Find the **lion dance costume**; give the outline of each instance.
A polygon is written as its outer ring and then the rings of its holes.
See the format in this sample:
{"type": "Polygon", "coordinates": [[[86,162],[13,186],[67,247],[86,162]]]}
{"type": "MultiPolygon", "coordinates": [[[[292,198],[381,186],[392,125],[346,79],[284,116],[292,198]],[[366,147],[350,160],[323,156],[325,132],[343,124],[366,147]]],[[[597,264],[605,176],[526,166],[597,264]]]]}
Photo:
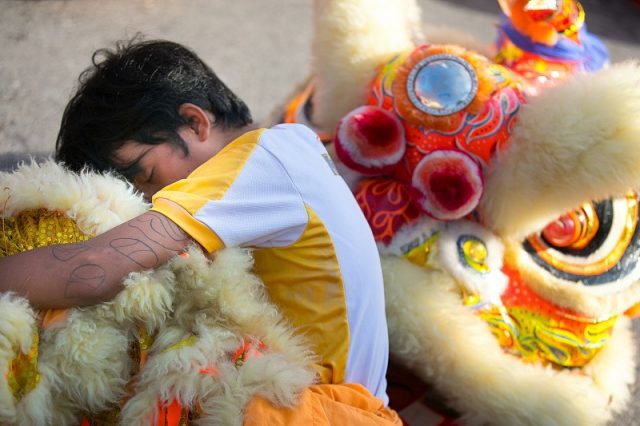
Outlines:
{"type": "Polygon", "coordinates": [[[416,2],[385,2],[381,0],[329,0],[316,2],[313,78],[306,119],[330,137],[341,171],[351,186],[377,240],[383,264],[392,360],[433,386],[461,424],[602,425],[628,404],[637,360],[629,319],[637,314],[640,297],[640,230],[638,226],[640,175],[640,66],[633,62],[596,71],[604,62],[595,60],[591,47],[598,45],[583,29],[583,9],[574,1],[559,1],[545,9],[537,2],[500,2],[512,20],[500,25],[499,63],[459,46],[426,44],[415,41],[416,2]],[[582,48],[582,61],[551,60],[539,50],[526,53],[518,42],[525,38],[533,45],[558,46],[571,42],[582,48]]]}

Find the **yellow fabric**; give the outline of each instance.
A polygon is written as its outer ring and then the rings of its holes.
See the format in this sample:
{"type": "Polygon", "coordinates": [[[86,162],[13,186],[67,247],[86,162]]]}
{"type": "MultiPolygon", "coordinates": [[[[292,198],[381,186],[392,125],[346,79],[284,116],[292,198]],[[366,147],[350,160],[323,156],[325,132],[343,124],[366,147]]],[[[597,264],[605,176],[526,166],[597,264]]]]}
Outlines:
{"type": "Polygon", "coordinates": [[[217,250],[224,246],[214,231],[201,224],[191,216],[209,201],[221,199],[240,173],[244,165],[257,145],[264,128],[244,134],[230,143],[214,156],[184,179],[167,186],[155,194],[152,199],[153,205],[152,209],[170,218],[209,252],[217,250]]]}
{"type": "Polygon", "coordinates": [[[211,252],[218,250],[224,247],[224,243],[220,239],[215,232],[196,219],[186,210],[179,205],[172,201],[164,198],[156,198],[154,201],[154,206],[151,210],[156,211],[166,216],[179,226],[202,246],[206,251],[211,252]]]}
{"type": "Polygon", "coordinates": [[[344,290],[338,263],[329,234],[318,216],[307,206],[309,221],[307,227],[298,241],[291,246],[279,248],[258,249],[254,251],[255,269],[264,282],[272,300],[293,324],[297,331],[309,339],[316,354],[322,358],[317,367],[322,383],[340,383],[344,381],[349,343],[349,331],[344,290]]]}
{"type": "Polygon", "coordinates": [[[251,426],[309,425],[320,426],[338,425],[361,426],[380,426],[403,425],[402,421],[396,412],[389,408],[385,408],[383,402],[369,393],[363,386],[355,384],[346,384],[344,385],[316,385],[306,389],[302,394],[298,405],[292,408],[275,407],[265,399],[258,396],[251,400],[245,409],[244,426],[251,426]]]}

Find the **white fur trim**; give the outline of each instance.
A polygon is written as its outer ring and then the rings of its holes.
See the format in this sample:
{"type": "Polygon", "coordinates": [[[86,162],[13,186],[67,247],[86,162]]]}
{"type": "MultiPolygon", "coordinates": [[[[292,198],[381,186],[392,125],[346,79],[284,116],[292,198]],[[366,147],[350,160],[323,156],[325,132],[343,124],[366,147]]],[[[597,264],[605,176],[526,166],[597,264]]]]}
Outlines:
{"type": "Polygon", "coordinates": [[[129,329],[119,327],[115,324],[101,321],[91,309],[82,311],[74,310],[70,313],[66,324],[59,329],[53,328],[47,329],[42,335],[38,362],[56,372],[51,378],[52,384],[57,390],[55,398],[72,402],[78,408],[82,407],[90,412],[98,412],[107,408],[125,394],[124,388],[129,378],[130,360],[128,355],[129,339],[129,329]]]}
{"type": "Polygon", "coordinates": [[[610,396],[610,408],[614,413],[624,410],[632,397],[631,390],[636,380],[635,374],[637,363],[637,345],[634,338],[629,317],[619,316],[612,335],[607,344],[583,369],[589,376],[594,378],[595,384],[610,396]]]}
{"type": "MultiPolygon", "coordinates": [[[[0,380],[0,422],[11,424],[75,424],[82,412],[97,413],[117,403],[124,394],[131,366],[128,348],[141,323],[150,334],[157,333],[148,361],[141,371],[136,394],[125,407],[121,417],[122,424],[148,424],[149,417],[154,415],[158,401],[175,399],[192,408],[197,400],[203,407],[203,424],[223,419],[224,424],[241,423],[244,406],[253,395],[260,394],[278,406],[291,406],[296,403],[298,394],[317,378],[312,366],[314,358],[302,337],[295,336],[274,305],[269,302],[261,281],[251,271],[253,260],[248,251],[228,249],[218,252],[213,263],[194,247],[186,258],[178,257],[157,270],[131,274],[125,281],[125,289],[111,302],[88,308],[70,310],[68,318],[41,332],[38,364],[41,377],[39,385],[15,405],[5,380],[0,380]],[[260,339],[270,350],[261,358],[247,361],[243,368],[238,368],[227,359],[245,339],[260,339]],[[188,336],[198,336],[195,344],[162,352],[188,336]],[[203,373],[199,369],[213,365],[221,370],[217,380],[203,373]]],[[[146,206],[130,186],[112,176],[90,174],[75,175],[49,160],[41,165],[33,163],[21,166],[16,173],[0,173],[2,188],[0,201],[5,207],[4,214],[13,214],[24,209],[41,207],[66,212],[87,234],[100,233],[146,210],[146,206]]],[[[25,300],[7,295],[0,295],[0,367],[6,367],[17,349],[30,350],[34,315],[25,300]]]]}
{"type": "Polygon", "coordinates": [[[430,215],[435,218],[441,220],[449,220],[460,219],[473,211],[476,207],[483,193],[484,184],[483,181],[483,171],[478,162],[468,154],[461,151],[441,149],[430,152],[424,156],[416,166],[413,172],[411,184],[413,188],[417,189],[421,194],[419,202],[420,207],[430,215]],[[440,161],[453,161],[457,162],[456,169],[462,169],[468,184],[472,186],[473,193],[465,203],[454,210],[449,209],[443,205],[440,200],[435,197],[433,193],[432,188],[428,183],[422,181],[422,173],[425,169],[429,172],[440,167],[440,161]]]}
{"type": "Polygon", "coordinates": [[[39,366],[40,378],[40,382],[37,387],[22,398],[17,406],[17,412],[15,424],[27,426],[41,426],[70,424],[70,420],[79,420],[68,407],[63,408],[53,406],[53,397],[52,392],[55,392],[49,380],[49,370],[45,367],[39,366]]]}

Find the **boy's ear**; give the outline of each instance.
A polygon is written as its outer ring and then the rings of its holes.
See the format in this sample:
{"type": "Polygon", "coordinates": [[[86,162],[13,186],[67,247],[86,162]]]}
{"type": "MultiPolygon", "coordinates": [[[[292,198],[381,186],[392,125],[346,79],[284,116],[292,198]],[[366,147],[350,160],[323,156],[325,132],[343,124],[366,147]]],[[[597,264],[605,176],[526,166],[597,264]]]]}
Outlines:
{"type": "Polygon", "coordinates": [[[188,123],[187,126],[188,127],[187,131],[193,132],[193,135],[196,136],[198,140],[203,141],[207,140],[213,123],[209,113],[196,105],[191,103],[185,103],[180,106],[178,111],[181,116],[185,118],[188,123]]]}

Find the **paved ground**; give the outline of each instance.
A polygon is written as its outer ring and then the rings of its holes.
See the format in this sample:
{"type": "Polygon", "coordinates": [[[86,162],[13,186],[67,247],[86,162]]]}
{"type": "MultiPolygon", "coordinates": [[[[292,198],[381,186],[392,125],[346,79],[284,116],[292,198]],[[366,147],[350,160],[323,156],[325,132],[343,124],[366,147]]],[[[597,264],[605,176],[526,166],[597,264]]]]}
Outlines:
{"type": "MultiPolygon", "coordinates": [[[[179,0],[0,0],[0,169],[7,168],[28,153],[41,155],[52,152],[62,110],[72,92],[77,76],[89,64],[92,51],[141,32],[150,38],[166,38],[186,44],[196,50],[251,107],[257,120],[264,118],[273,106],[287,95],[294,84],[305,77],[309,71],[311,30],[311,0],[191,0],[187,2],[179,0]]],[[[632,0],[583,0],[590,30],[601,36],[609,48],[613,62],[640,57],[640,7],[632,0]]],[[[483,43],[492,42],[498,8],[496,0],[418,0],[423,7],[423,20],[429,25],[442,25],[466,30],[483,43]]],[[[635,403],[629,411],[611,423],[617,425],[640,425],[640,403],[635,403]]]]}
{"type": "MultiPolygon", "coordinates": [[[[30,0],[0,0],[0,44],[2,48],[0,59],[0,153],[40,153],[52,151],[62,110],[71,93],[78,74],[87,66],[94,50],[141,32],[152,38],[165,38],[179,41],[194,48],[251,107],[257,120],[264,117],[275,103],[287,95],[293,83],[302,79],[308,72],[310,59],[308,50],[311,36],[311,1],[287,0],[256,1],[252,0],[192,0],[185,2],[178,0],[30,0]]],[[[640,55],[640,9],[630,0],[585,0],[588,22],[593,31],[603,36],[615,61],[640,55]]],[[[424,9],[423,18],[427,24],[463,28],[483,42],[490,43],[493,39],[498,6],[496,0],[419,0],[424,9]]]]}

